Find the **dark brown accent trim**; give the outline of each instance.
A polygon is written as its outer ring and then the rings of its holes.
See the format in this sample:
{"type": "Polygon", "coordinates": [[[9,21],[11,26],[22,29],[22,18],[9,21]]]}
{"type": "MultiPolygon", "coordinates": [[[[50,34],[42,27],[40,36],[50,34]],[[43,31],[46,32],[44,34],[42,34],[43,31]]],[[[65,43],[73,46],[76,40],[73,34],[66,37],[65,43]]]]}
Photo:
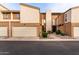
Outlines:
{"type": "Polygon", "coordinates": [[[72,23],[72,27],[79,27],[79,23],[72,23]]]}
{"type": "Polygon", "coordinates": [[[24,23],[16,22],[12,22],[12,26],[20,27],[21,26],[26,27],[24,26],[29,27],[37,27],[38,26],[39,28],[40,24],[38,23],[24,23]]]}
{"type": "Polygon", "coordinates": [[[19,12],[20,14],[20,10],[3,10],[0,12],[19,12]]]}

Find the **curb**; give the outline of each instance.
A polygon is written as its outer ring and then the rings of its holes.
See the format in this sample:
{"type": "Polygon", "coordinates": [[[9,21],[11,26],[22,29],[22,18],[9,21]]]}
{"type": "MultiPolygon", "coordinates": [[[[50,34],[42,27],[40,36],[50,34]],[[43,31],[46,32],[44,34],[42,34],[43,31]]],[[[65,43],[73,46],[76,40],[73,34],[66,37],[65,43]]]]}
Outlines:
{"type": "Polygon", "coordinates": [[[0,39],[0,41],[79,41],[79,39],[0,39]]]}

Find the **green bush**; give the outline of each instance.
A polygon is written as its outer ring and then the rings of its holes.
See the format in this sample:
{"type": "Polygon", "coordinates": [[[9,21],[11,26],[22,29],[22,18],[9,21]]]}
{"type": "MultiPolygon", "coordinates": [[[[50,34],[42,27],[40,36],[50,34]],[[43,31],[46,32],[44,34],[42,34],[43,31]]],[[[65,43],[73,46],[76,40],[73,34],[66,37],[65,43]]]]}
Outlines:
{"type": "Polygon", "coordinates": [[[42,33],[42,37],[45,38],[47,38],[48,33],[44,31],[42,33]]]}
{"type": "Polygon", "coordinates": [[[61,30],[57,30],[56,33],[57,34],[59,34],[63,36],[65,35],[65,33],[60,31],[61,30]]]}
{"type": "Polygon", "coordinates": [[[63,36],[66,34],[63,32],[59,33],[63,36]]]}
{"type": "Polygon", "coordinates": [[[58,30],[57,29],[56,34],[60,34],[61,32],[62,31],[58,30]]]}
{"type": "Polygon", "coordinates": [[[48,34],[51,34],[53,32],[51,31],[47,31],[48,34]]]}

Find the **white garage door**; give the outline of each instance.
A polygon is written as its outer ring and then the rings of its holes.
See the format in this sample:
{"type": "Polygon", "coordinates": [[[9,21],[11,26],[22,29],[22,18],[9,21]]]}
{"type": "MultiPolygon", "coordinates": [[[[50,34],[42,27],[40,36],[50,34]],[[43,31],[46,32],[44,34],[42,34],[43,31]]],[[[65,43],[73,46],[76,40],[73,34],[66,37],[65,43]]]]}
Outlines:
{"type": "Polygon", "coordinates": [[[8,36],[7,29],[7,27],[0,27],[0,36],[8,36]]]}
{"type": "Polygon", "coordinates": [[[74,37],[79,37],[79,27],[74,27],[74,37]]]}
{"type": "Polygon", "coordinates": [[[35,27],[12,27],[12,36],[15,37],[36,37],[37,35],[37,28],[35,27]]]}

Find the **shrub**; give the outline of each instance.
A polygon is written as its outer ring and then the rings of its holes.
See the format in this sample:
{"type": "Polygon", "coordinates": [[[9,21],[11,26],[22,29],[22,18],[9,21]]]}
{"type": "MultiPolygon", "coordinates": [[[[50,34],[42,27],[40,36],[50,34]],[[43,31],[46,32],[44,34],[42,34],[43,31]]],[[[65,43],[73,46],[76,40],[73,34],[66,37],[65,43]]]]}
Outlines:
{"type": "Polygon", "coordinates": [[[59,33],[63,36],[66,34],[63,32],[59,33]]]}
{"type": "Polygon", "coordinates": [[[56,34],[60,34],[61,32],[62,31],[58,30],[57,29],[56,34]]]}
{"type": "Polygon", "coordinates": [[[48,34],[51,34],[53,32],[51,31],[47,31],[48,34]]]}
{"type": "Polygon", "coordinates": [[[66,35],[65,33],[60,31],[61,30],[57,30],[56,33],[57,34],[59,34],[63,36],[66,35]]]}
{"type": "Polygon", "coordinates": [[[42,33],[42,37],[47,38],[48,33],[44,31],[42,33]]]}

